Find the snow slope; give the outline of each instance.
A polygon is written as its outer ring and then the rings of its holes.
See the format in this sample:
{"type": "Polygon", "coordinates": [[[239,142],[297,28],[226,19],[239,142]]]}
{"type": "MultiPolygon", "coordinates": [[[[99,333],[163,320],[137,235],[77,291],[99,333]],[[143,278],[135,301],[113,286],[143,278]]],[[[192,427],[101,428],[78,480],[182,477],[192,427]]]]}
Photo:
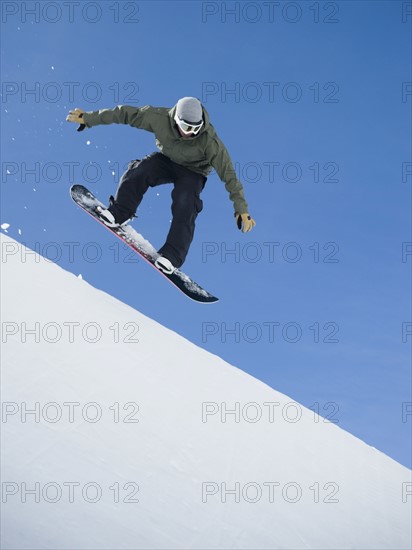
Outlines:
{"type": "Polygon", "coordinates": [[[231,548],[266,549],[405,549],[411,546],[411,471],[288,398],[59,267],[28,251],[7,236],[1,235],[2,262],[2,548],[89,549],[227,549],[231,548]]]}

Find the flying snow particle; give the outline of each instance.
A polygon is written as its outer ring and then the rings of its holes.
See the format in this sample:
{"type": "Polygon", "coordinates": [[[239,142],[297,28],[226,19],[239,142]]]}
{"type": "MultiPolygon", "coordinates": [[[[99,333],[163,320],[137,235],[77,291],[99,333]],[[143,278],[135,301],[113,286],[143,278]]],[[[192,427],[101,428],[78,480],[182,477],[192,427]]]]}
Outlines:
{"type": "Polygon", "coordinates": [[[87,142],[86,140],[86,145],[90,145],[91,143],[89,139],[87,142]]]}
{"type": "Polygon", "coordinates": [[[1,229],[6,230],[10,227],[10,224],[8,223],[4,223],[1,225],[1,229]]]}
{"type": "Polygon", "coordinates": [[[50,69],[55,70],[55,67],[53,66],[50,67],[52,68],[50,69]]]}
{"type": "Polygon", "coordinates": [[[82,280],[83,278],[82,274],[80,274],[79,273],[78,278],[82,280]]]}

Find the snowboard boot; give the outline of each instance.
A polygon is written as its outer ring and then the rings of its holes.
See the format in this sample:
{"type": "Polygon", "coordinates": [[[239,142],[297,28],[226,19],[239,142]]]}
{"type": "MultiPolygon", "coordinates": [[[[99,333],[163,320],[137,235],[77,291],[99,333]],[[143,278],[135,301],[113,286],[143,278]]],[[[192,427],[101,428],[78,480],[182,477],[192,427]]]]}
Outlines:
{"type": "Polygon", "coordinates": [[[108,208],[105,209],[99,206],[95,209],[98,215],[100,220],[107,226],[111,228],[125,227],[136,215],[125,214],[119,207],[116,203],[114,197],[111,195],[109,200],[110,204],[108,208]]]}
{"type": "Polygon", "coordinates": [[[161,271],[166,274],[172,274],[175,270],[176,269],[171,262],[167,258],[163,256],[159,256],[155,261],[155,266],[161,271]]]}

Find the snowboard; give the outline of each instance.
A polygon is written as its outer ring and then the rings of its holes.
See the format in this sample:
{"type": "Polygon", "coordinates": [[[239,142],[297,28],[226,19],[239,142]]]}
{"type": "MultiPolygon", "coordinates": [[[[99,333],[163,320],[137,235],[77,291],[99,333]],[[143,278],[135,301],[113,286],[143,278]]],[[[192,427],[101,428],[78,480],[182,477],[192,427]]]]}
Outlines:
{"type": "Polygon", "coordinates": [[[95,197],[92,192],[82,185],[73,185],[70,189],[70,193],[72,198],[75,203],[107,229],[119,238],[136,253],[150,264],[157,271],[166,278],[177,288],[189,298],[197,302],[204,303],[213,303],[218,301],[218,298],[209,293],[178,268],[171,274],[165,274],[155,266],[155,261],[159,255],[154,247],[136,231],[129,224],[122,228],[111,228],[105,225],[99,218],[96,210],[98,206],[105,208],[107,207],[95,197]]]}

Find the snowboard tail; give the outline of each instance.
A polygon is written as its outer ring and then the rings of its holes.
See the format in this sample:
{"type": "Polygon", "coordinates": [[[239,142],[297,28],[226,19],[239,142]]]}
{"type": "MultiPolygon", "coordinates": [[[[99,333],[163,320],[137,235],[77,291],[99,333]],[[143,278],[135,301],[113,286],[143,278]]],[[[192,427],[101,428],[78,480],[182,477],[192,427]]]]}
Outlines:
{"type": "Polygon", "coordinates": [[[157,271],[167,278],[171,283],[188,297],[197,302],[204,303],[213,303],[219,300],[214,296],[204,289],[183,272],[177,269],[171,274],[166,274],[160,270],[155,265],[155,261],[159,255],[154,247],[136,231],[129,224],[124,227],[111,228],[104,224],[97,214],[97,207],[107,208],[87,188],[81,185],[73,185],[70,189],[70,193],[74,202],[107,229],[119,238],[136,253],[149,263],[157,271]]]}

